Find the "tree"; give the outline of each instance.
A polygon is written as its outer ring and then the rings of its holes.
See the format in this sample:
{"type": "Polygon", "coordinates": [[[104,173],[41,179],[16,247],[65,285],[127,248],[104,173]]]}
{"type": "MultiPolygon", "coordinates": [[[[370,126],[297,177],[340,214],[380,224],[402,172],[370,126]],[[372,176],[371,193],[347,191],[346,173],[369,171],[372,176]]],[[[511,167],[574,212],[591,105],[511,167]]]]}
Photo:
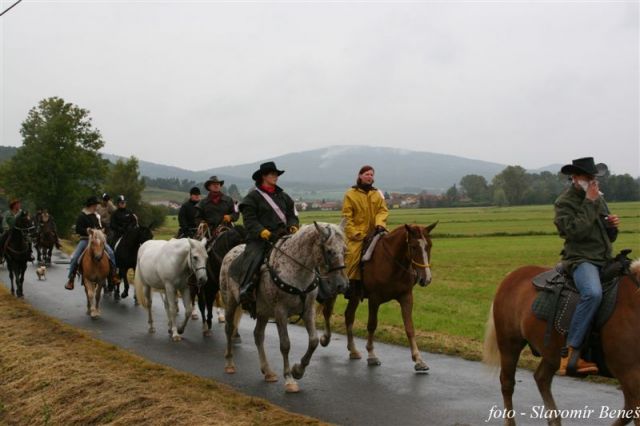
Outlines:
{"type": "Polygon", "coordinates": [[[236,184],[232,184],[229,186],[228,195],[235,201],[239,201],[243,198],[242,197],[240,193],[236,184]]]}
{"type": "Polygon", "coordinates": [[[64,235],[68,235],[78,213],[87,197],[98,192],[107,171],[108,164],[97,151],[105,145],[100,132],[93,127],[88,111],[57,97],[51,97],[40,101],[37,106],[30,110],[20,129],[23,143],[14,156],[0,167],[0,183],[10,195],[30,200],[37,207],[47,208],[56,220],[59,232],[64,235]]]}
{"type": "Polygon", "coordinates": [[[111,195],[114,200],[119,195],[124,195],[127,202],[127,207],[135,212],[140,209],[142,197],[142,192],[145,187],[145,180],[139,176],[139,161],[134,157],[130,157],[126,162],[120,158],[110,169],[105,184],[105,191],[111,195]]]}
{"type": "Polygon", "coordinates": [[[494,189],[494,196],[496,190],[501,189],[503,190],[507,200],[510,205],[517,205],[522,204],[525,194],[529,185],[529,180],[525,169],[520,166],[508,166],[499,174],[494,177],[492,182],[494,189]]]}
{"type": "Polygon", "coordinates": [[[472,174],[463,177],[460,182],[460,186],[467,197],[476,202],[488,201],[488,184],[486,180],[483,176],[472,174]]]}
{"type": "Polygon", "coordinates": [[[502,188],[497,188],[493,193],[493,204],[498,206],[501,207],[508,205],[508,201],[505,192],[502,188]]]}

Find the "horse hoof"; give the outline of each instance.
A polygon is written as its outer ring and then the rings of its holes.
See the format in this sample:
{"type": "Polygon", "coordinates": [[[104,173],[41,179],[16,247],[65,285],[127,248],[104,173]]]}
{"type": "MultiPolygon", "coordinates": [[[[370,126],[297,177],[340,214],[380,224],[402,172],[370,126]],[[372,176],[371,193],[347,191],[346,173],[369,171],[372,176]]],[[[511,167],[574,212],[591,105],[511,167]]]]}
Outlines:
{"type": "Polygon", "coordinates": [[[205,337],[209,337],[213,335],[212,334],[211,330],[207,330],[203,331],[203,333],[204,338],[205,337]]]}
{"type": "Polygon", "coordinates": [[[326,337],[328,336],[323,335],[322,337],[321,335],[320,342],[321,346],[326,347],[330,342],[330,338],[326,337]]]}
{"type": "Polygon", "coordinates": [[[150,327],[148,330],[149,335],[150,334],[154,334],[155,333],[155,329],[154,327],[150,327]]]}
{"type": "Polygon", "coordinates": [[[361,354],[357,351],[353,352],[350,352],[349,357],[352,360],[357,360],[361,359],[361,354]]]}
{"type": "Polygon", "coordinates": [[[374,358],[368,358],[367,361],[367,365],[370,366],[380,366],[381,364],[381,363],[377,357],[372,357],[374,358]]]}
{"type": "Polygon", "coordinates": [[[301,379],[302,378],[304,374],[304,370],[301,366],[300,364],[295,364],[292,369],[291,372],[293,377],[297,380],[301,379]]]}
{"type": "Polygon", "coordinates": [[[269,373],[264,375],[265,382],[271,383],[279,381],[278,380],[278,378],[276,374],[274,373],[269,373]]]}
{"type": "Polygon", "coordinates": [[[225,319],[224,315],[219,315],[218,318],[218,323],[225,323],[225,319]]]}
{"type": "Polygon", "coordinates": [[[93,313],[89,316],[91,316],[91,319],[95,320],[98,319],[99,315],[98,313],[93,313]]]}
{"type": "Polygon", "coordinates": [[[191,319],[194,320],[198,320],[199,318],[199,317],[197,313],[193,313],[191,316],[191,319]]]}
{"type": "Polygon", "coordinates": [[[429,369],[428,365],[425,362],[421,361],[415,364],[414,368],[416,372],[423,373],[427,372],[429,369]]]}
{"type": "Polygon", "coordinates": [[[224,369],[225,373],[228,374],[234,374],[236,373],[236,369],[235,366],[226,366],[224,369]]]}
{"type": "Polygon", "coordinates": [[[120,296],[118,292],[119,291],[114,291],[114,300],[120,300],[120,296]]]}
{"type": "Polygon", "coordinates": [[[172,340],[175,342],[181,341],[182,339],[183,338],[179,335],[174,335],[173,337],[172,335],[172,340]]]}
{"type": "Polygon", "coordinates": [[[128,291],[126,290],[124,290],[121,295],[122,300],[123,299],[128,297],[128,291]]]}
{"type": "Polygon", "coordinates": [[[232,343],[236,344],[240,344],[242,343],[242,339],[241,336],[237,335],[239,336],[233,336],[231,340],[232,340],[232,343]]]}
{"type": "Polygon", "coordinates": [[[288,383],[285,385],[285,389],[286,393],[296,393],[300,392],[300,389],[298,384],[296,383],[288,383]]]}

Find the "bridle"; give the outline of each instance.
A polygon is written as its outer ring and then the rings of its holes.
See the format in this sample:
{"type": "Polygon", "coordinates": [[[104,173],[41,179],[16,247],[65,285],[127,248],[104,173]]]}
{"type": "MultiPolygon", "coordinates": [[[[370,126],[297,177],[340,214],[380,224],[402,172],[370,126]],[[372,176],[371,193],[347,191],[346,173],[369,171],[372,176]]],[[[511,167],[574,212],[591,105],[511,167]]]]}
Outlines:
{"type": "Polygon", "coordinates": [[[189,274],[188,278],[197,274],[198,271],[203,269],[206,270],[206,263],[205,266],[201,266],[194,269],[193,262],[192,248],[191,244],[190,239],[187,238],[187,240],[189,247],[188,265],[190,270],[191,270],[191,274],[189,274]]]}

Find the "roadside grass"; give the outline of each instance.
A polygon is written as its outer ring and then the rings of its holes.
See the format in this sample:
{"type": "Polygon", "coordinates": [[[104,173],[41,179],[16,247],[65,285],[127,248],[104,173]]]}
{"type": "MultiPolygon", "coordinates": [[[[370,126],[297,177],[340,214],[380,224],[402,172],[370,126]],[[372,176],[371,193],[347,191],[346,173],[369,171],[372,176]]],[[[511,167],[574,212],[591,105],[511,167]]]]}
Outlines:
{"type": "Polygon", "coordinates": [[[70,424],[155,425],[196,424],[245,425],[265,424],[286,425],[320,424],[316,419],[290,413],[262,399],[245,396],[224,385],[147,361],[143,358],[93,338],[85,333],[46,316],[10,295],[4,286],[0,286],[0,380],[0,424],[7,425],[57,425],[70,424]]]}

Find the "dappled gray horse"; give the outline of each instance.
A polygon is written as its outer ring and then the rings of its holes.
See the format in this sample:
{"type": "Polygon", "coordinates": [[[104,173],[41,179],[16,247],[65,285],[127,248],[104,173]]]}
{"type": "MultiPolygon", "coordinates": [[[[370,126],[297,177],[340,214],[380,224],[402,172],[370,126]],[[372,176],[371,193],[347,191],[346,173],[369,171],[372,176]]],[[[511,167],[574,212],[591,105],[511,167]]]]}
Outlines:
{"type": "MultiPolygon", "coordinates": [[[[254,332],[254,337],[259,355],[261,370],[267,382],[277,382],[277,377],[270,367],[264,351],[264,331],[269,318],[275,318],[280,340],[280,347],[284,363],[285,388],[287,392],[299,392],[299,387],[294,379],[301,379],[319,341],[315,324],[316,311],[315,302],[319,291],[326,297],[333,297],[336,293],[345,289],[348,283],[344,268],[345,239],[341,228],[331,224],[319,224],[303,226],[296,234],[281,240],[275,244],[260,272],[260,283],[257,290],[256,303],[256,314],[257,320],[254,332]],[[308,349],[299,363],[290,368],[288,355],[290,348],[287,326],[289,317],[300,315],[304,321],[309,338],[308,349]]],[[[232,249],[223,259],[220,276],[220,286],[225,303],[227,347],[225,354],[226,361],[225,372],[230,374],[236,371],[232,351],[232,338],[237,328],[242,312],[239,302],[239,282],[230,273],[231,263],[244,251],[245,245],[240,245],[232,249]]]]}

